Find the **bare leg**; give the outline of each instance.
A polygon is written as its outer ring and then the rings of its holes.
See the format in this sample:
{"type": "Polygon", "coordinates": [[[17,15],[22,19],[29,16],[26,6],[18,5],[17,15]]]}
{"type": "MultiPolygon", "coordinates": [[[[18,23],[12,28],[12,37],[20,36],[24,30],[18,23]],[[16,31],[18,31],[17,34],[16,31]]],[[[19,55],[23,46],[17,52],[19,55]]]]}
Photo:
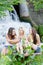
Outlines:
{"type": "Polygon", "coordinates": [[[18,43],[19,44],[16,44],[17,51],[21,53],[22,55],[23,53],[23,49],[22,44],[18,43]]]}
{"type": "Polygon", "coordinates": [[[17,42],[16,47],[17,51],[20,52],[19,49],[19,44],[17,42]]]}
{"type": "Polygon", "coordinates": [[[8,49],[4,47],[4,48],[1,53],[1,54],[6,55],[8,53],[8,49]]]}
{"type": "Polygon", "coordinates": [[[22,55],[23,53],[23,49],[22,44],[19,44],[20,52],[22,55]]]}
{"type": "Polygon", "coordinates": [[[23,47],[20,47],[20,53],[23,54],[23,47]]]}

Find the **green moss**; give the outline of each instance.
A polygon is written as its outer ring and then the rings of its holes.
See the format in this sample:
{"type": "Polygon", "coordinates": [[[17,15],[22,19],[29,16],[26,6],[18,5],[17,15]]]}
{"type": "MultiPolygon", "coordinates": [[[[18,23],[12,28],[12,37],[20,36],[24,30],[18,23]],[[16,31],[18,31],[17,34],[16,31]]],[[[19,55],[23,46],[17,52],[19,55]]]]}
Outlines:
{"type": "Polygon", "coordinates": [[[38,30],[38,32],[41,38],[41,42],[43,42],[43,25],[39,25],[38,30]]]}
{"type": "Polygon", "coordinates": [[[20,17],[20,20],[23,21],[30,23],[31,21],[29,17],[20,17]]]}
{"type": "Polygon", "coordinates": [[[39,25],[38,31],[41,37],[42,35],[43,37],[43,25],[39,25]]]}

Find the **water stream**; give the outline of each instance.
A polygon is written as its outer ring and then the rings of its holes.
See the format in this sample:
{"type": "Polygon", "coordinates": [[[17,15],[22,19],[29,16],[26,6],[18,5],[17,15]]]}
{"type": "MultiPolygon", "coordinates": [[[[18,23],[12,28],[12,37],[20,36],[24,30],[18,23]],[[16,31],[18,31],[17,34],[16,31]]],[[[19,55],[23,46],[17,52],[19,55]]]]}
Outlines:
{"type": "MultiPolygon", "coordinates": [[[[6,34],[8,30],[10,27],[14,27],[16,30],[17,35],[18,33],[18,31],[19,27],[23,27],[25,31],[26,34],[30,33],[29,32],[29,28],[31,28],[31,27],[30,23],[20,22],[19,18],[15,9],[14,9],[13,13],[9,12],[10,11],[5,11],[6,14],[7,15],[1,18],[0,19],[0,45],[3,44],[6,42],[6,34]]],[[[2,46],[0,46],[0,47],[1,47],[2,46]]]]}

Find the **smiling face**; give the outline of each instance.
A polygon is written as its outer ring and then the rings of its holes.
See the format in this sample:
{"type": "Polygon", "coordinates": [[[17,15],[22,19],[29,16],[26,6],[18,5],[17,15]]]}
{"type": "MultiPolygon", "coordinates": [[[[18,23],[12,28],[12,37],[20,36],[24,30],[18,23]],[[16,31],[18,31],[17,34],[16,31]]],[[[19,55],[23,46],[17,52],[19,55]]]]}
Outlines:
{"type": "Polygon", "coordinates": [[[12,35],[16,35],[15,28],[12,32],[12,35]]]}
{"type": "Polygon", "coordinates": [[[24,35],[24,31],[22,27],[20,27],[19,30],[19,35],[24,35]]]}
{"type": "Polygon", "coordinates": [[[12,39],[14,38],[16,34],[15,29],[16,28],[11,28],[13,27],[9,28],[8,33],[8,37],[12,39]]]}

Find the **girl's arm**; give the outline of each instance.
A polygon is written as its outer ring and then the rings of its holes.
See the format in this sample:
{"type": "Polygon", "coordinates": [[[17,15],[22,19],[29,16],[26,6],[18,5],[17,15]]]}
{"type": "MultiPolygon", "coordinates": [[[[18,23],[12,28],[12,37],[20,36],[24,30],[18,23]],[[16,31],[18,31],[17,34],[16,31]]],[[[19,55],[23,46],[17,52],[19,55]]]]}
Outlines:
{"type": "Polygon", "coordinates": [[[40,43],[40,37],[37,33],[36,37],[37,39],[37,44],[39,47],[40,43]]]}
{"type": "Polygon", "coordinates": [[[34,44],[32,44],[32,47],[35,51],[39,45],[40,47],[40,36],[38,34],[36,35],[37,41],[36,45],[34,44]]]}
{"type": "Polygon", "coordinates": [[[17,38],[12,40],[9,39],[8,35],[6,35],[6,38],[9,43],[14,44],[18,43],[18,42],[21,40],[17,38]]]}

